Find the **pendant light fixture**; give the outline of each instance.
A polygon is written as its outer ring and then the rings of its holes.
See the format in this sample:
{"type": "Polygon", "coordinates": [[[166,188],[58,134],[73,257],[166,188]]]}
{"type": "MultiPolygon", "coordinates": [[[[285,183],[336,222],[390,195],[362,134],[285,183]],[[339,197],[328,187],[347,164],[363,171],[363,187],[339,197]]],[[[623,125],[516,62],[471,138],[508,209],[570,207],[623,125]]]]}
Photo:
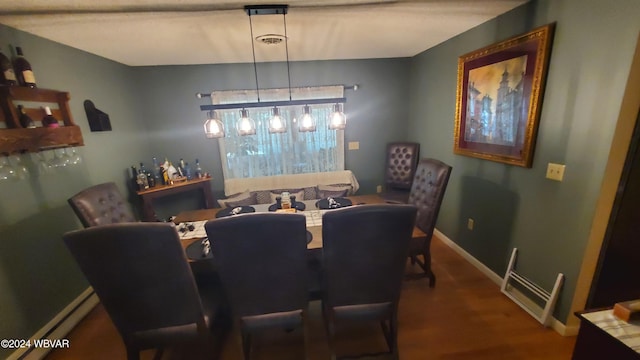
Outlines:
{"type": "MultiPolygon", "coordinates": [[[[269,120],[269,133],[281,133],[286,132],[286,121],[282,116],[278,107],[303,105],[303,115],[298,124],[298,128],[300,132],[316,131],[316,120],[312,117],[309,105],[322,104],[335,104],[334,108],[346,102],[346,97],[336,98],[292,99],[291,80],[288,47],[288,39],[286,23],[286,17],[288,10],[288,5],[245,5],[244,9],[249,18],[254,71],[257,102],[200,105],[202,111],[241,109],[241,117],[236,125],[239,135],[252,135],[256,133],[255,122],[249,118],[247,108],[259,108],[272,107],[272,116],[269,120]],[[283,15],[284,36],[289,96],[289,100],[269,101],[261,102],[256,60],[252,19],[252,15],[283,15]]],[[[330,121],[329,129],[344,129],[347,120],[342,111],[336,111],[332,115],[336,117],[335,123],[330,121]]],[[[210,97],[212,93],[196,93],[197,98],[210,97]]],[[[223,135],[219,136],[210,135],[205,126],[206,137],[224,137],[224,129],[222,129],[223,135]]],[[[349,89],[357,90],[358,85],[343,87],[349,89]]]]}
{"type": "Polygon", "coordinates": [[[334,112],[330,115],[329,124],[329,129],[334,130],[340,130],[345,129],[346,125],[346,116],[342,110],[341,104],[337,103],[334,106],[334,112]]]}
{"type": "Polygon", "coordinates": [[[221,120],[219,119],[216,111],[208,111],[208,118],[204,124],[205,134],[207,138],[220,138],[225,137],[224,126],[221,120]]]}
{"type": "Polygon", "coordinates": [[[236,125],[237,130],[239,135],[243,136],[248,135],[256,135],[256,129],[255,122],[250,118],[246,109],[242,109],[240,112],[241,116],[236,125]]]}
{"type": "Polygon", "coordinates": [[[272,116],[270,120],[269,121],[269,132],[272,133],[285,133],[287,129],[286,126],[285,120],[280,116],[280,112],[278,107],[273,107],[272,112],[272,116]]]}
{"type": "Polygon", "coordinates": [[[299,131],[302,132],[311,132],[316,131],[316,123],[314,118],[312,117],[309,105],[305,105],[303,108],[303,113],[302,117],[299,122],[299,131]]]}

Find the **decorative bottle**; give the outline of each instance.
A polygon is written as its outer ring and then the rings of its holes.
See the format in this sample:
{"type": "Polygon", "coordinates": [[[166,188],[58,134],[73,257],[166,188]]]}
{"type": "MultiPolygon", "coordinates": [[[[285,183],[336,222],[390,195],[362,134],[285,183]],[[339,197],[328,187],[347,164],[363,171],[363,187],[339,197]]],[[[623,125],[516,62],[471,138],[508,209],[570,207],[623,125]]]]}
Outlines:
{"type": "Polygon", "coordinates": [[[149,188],[148,180],[146,175],[143,171],[142,169],[138,169],[137,182],[139,189],[137,189],[141,191],[149,188]]]}
{"type": "Polygon", "coordinates": [[[42,120],[42,123],[43,127],[54,128],[60,127],[59,126],[58,120],[53,117],[52,114],[51,109],[47,106],[44,107],[45,115],[42,120]]]}
{"type": "Polygon", "coordinates": [[[146,176],[147,180],[148,187],[154,187],[155,185],[155,179],[152,175],[149,170],[146,169],[143,163],[144,162],[140,162],[140,171],[146,176]]]}
{"type": "Polygon", "coordinates": [[[201,167],[198,159],[195,159],[195,165],[196,163],[195,169],[195,173],[194,171],[195,178],[199,179],[203,178],[203,171],[201,167]]]}
{"type": "Polygon", "coordinates": [[[16,47],[17,56],[14,60],[14,64],[15,74],[17,78],[19,84],[26,87],[35,88],[36,86],[36,82],[34,74],[30,63],[26,59],[23,54],[21,47],[16,47]]]}
{"type": "Polygon", "coordinates": [[[17,79],[12,65],[10,60],[0,51],[0,85],[9,86],[13,86],[17,85],[17,79]]]}
{"type": "Polygon", "coordinates": [[[193,176],[192,175],[191,167],[190,167],[189,163],[185,163],[184,169],[184,175],[187,179],[188,180],[192,180],[193,176]]]}
{"type": "Polygon", "coordinates": [[[154,157],[152,158],[153,166],[153,171],[156,184],[160,184],[161,182],[161,177],[162,175],[161,168],[158,162],[156,157],[154,157]]]}
{"type": "Polygon", "coordinates": [[[18,105],[19,117],[19,121],[20,123],[23,128],[35,128],[36,126],[32,118],[27,114],[22,105],[18,105]]]}

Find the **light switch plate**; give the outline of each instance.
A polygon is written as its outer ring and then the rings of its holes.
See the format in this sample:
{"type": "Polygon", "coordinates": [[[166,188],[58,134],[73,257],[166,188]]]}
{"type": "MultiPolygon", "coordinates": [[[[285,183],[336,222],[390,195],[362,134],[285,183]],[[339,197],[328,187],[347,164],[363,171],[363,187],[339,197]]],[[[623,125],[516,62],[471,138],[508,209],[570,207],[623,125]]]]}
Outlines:
{"type": "Polygon", "coordinates": [[[358,141],[354,141],[352,142],[348,142],[348,149],[351,150],[359,150],[359,143],[358,141]]]}
{"type": "Polygon", "coordinates": [[[557,181],[563,181],[563,178],[565,169],[565,165],[561,164],[549,163],[548,164],[546,175],[546,178],[557,181]]]}

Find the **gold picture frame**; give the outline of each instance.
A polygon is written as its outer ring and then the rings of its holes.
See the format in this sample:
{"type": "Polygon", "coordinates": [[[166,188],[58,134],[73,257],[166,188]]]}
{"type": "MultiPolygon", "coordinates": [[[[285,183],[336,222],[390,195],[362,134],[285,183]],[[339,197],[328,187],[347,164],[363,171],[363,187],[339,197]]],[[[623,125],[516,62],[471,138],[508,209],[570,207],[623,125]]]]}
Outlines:
{"type": "Polygon", "coordinates": [[[454,153],[524,167],[531,167],[536,138],[555,22],[535,29],[529,32],[460,56],[458,62],[458,71],[454,145],[454,153]]]}

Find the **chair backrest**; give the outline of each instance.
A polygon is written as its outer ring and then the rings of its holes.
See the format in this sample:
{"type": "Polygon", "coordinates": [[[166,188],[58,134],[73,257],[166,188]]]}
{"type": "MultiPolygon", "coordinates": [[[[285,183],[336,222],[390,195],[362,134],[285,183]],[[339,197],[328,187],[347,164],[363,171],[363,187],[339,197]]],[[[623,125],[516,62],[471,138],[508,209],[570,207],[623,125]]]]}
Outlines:
{"type": "Polygon", "coordinates": [[[438,160],[429,158],[424,158],[419,161],[409,197],[408,203],[416,206],[418,210],[416,225],[419,228],[430,238],[434,230],[437,218],[451,172],[452,167],[438,160]]]}
{"type": "Polygon", "coordinates": [[[119,331],[126,343],[144,340],[154,329],[167,328],[174,326],[191,326],[195,335],[206,327],[199,295],[196,284],[174,225],[170,223],[122,223],[87,228],[66,233],[63,237],[65,243],[119,331]]]}
{"type": "Polygon", "coordinates": [[[386,156],[385,179],[385,185],[387,189],[397,189],[410,190],[415,172],[416,167],[419,157],[420,144],[413,142],[394,142],[387,145],[386,156]]]}
{"type": "Polygon", "coordinates": [[[306,309],[308,301],[306,221],[304,215],[275,213],[250,213],[207,221],[204,227],[210,240],[219,275],[233,314],[236,318],[306,309]]]}
{"type": "Polygon", "coordinates": [[[90,187],[80,192],[68,199],[68,202],[82,223],[84,227],[89,227],[114,223],[135,222],[136,220],[135,216],[129,205],[122,196],[115,183],[109,182],[90,187]]]}
{"type": "Polygon", "coordinates": [[[329,307],[360,304],[390,303],[397,304],[400,294],[409,244],[415,222],[417,208],[410,205],[379,204],[354,206],[330,211],[323,215],[323,260],[325,275],[326,302],[329,307]]]}

